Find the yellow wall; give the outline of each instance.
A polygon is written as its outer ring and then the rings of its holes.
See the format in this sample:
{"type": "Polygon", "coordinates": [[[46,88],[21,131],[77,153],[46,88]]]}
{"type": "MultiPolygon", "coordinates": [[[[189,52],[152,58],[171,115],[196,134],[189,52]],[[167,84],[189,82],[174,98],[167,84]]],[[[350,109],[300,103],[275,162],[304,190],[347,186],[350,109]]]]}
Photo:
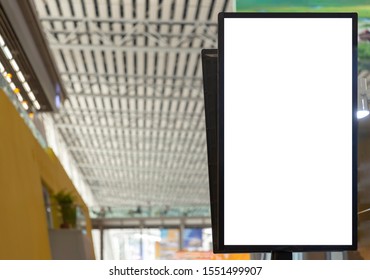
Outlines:
{"type": "Polygon", "coordinates": [[[87,219],[87,228],[91,243],[91,225],[87,208],[58,160],[50,149],[45,151],[39,144],[3,91],[0,90],[0,259],[51,259],[47,225],[42,190],[41,180],[55,193],[62,189],[72,191],[77,198],[77,202],[82,208],[87,219]]]}

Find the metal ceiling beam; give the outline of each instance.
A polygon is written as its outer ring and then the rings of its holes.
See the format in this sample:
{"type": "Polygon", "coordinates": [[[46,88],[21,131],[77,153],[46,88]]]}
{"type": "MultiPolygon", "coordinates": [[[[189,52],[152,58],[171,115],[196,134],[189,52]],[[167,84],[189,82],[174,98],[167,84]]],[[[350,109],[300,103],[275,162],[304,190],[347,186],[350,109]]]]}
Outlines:
{"type": "MultiPolygon", "coordinates": [[[[98,51],[96,50],[103,51],[117,51],[140,52],[170,52],[181,53],[179,52],[187,53],[191,53],[200,55],[201,51],[204,47],[200,47],[196,48],[196,47],[191,48],[185,47],[172,47],[168,46],[164,47],[150,46],[123,46],[105,45],[83,44],[70,44],[54,43],[50,43],[49,45],[51,49],[60,50],[83,50],[98,51]]],[[[211,48],[215,46],[207,46],[211,48]]]]}
{"type": "MultiPolygon", "coordinates": [[[[74,130],[72,134],[64,134],[65,137],[71,136],[77,138],[84,137],[88,139],[92,137],[97,137],[102,140],[107,140],[112,139],[113,136],[116,141],[121,141],[125,139],[130,140],[134,140],[139,143],[147,141],[153,142],[154,141],[175,141],[176,145],[178,142],[176,141],[181,140],[185,143],[189,143],[188,141],[194,139],[194,135],[188,134],[182,135],[184,134],[170,134],[158,136],[159,135],[138,135],[134,133],[129,135],[125,134],[125,135],[120,134],[120,135],[114,134],[116,135],[108,134],[110,135],[99,134],[89,131],[81,133],[81,130],[74,130]]],[[[202,139],[205,144],[206,137],[205,133],[203,134],[197,134],[197,142],[202,139]]],[[[164,132],[160,130],[149,130],[143,129],[137,130],[143,132],[149,131],[150,132],[164,132]]],[[[135,128],[133,132],[137,131],[135,128]]]]}
{"type": "Polygon", "coordinates": [[[98,129],[107,130],[111,129],[133,131],[140,131],[147,132],[151,131],[166,132],[185,132],[202,133],[206,134],[206,130],[205,127],[200,128],[196,129],[188,129],[166,128],[137,128],[133,127],[117,126],[108,125],[92,124],[56,124],[56,127],[60,129],[72,129],[77,130],[82,128],[93,129],[98,129]]]}
{"type": "MultiPolygon", "coordinates": [[[[123,137],[121,136],[117,137],[112,136],[107,137],[103,137],[100,135],[88,134],[77,134],[73,136],[75,136],[78,138],[82,137],[86,137],[88,139],[92,137],[99,137],[98,143],[105,142],[112,139],[114,137],[114,140],[119,142],[128,141],[133,141],[136,143],[146,145],[158,143],[162,141],[161,143],[166,145],[171,144],[178,146],[189,145],[190,142],[193,145],[201,146],[202,145],[206,146],[206,138],[198,138],[194,141],[192,137],[175,137],[171,136],[167,137],[160,137],[154,136],[150,137],[136,136],[131,137],[127,136],[123,137]]],[[[65,135],[66,138],[70,135],[65,135]]],[[[68,139],[67,142],[68,144],[68,139]]]]}
{"type": "MultiPolygon", "coordinates": [[[[69,29],[49,29],[45,31],[49,33],[53,36],[61,34],[68,35],[72,34],[77,37],[88,36],[101,36],[102,34],[105,36],[118,36],[124,38],[131,37],[131,39],[137,39],[141,37],[145,37],[153,39],[179,39],[177,38],[184,39],[194,39],[194,32],[186,33],[160,32],[162,33],[153,32],[147,31],[149,32],[126,32],[120,31],[100,30],[102,29],[90,31],[85,28],[84,30],[76,31],[69,29]]],[[[203,38],[212,39],[216,39],[217,34],[209,32],[208,34],[205,31],[196,33],[199,39],[203,34],[203,38]]]]}
{"type": "Polygon", "coordinates": [[[123,187],[125,186],[129,187],[130,186],[139,186],[146,187],[144,186],[151,187],[156,185],[162,188],[162,189],[166,186],[171,186],[172,188],[179,187],[177,188],[188,187],[186,188],[194,187],[198,187],[202,189],[207,186],[208,182],[208,177],[205,173],[204,180],[197,180],[197,184],[190,183],[190,185],[188,180],[184,181],[180,181],[175,178],[171,178],[171,180],[165,180],[162,178],[152,178],[158,180],[151,180],[145,181],[139,180],[126,180],[129,178],[125,177],[117,178],[97,177],[83,176],[84,180],[89,181],[104,182],[119,183],[124,184],[123,187]]]}
{"type": "Polygon", "coordinates": [[[80,153],[77,151],[71,151],[71,153],[75,153],[75,157],[80,158],[79,162],[83,162],[87,164],[95,164],[98,162],[104,164],[110,165],[114,164],[127,165],[139,165],[143,164],[154,165],[159,165],[161,166],[166,164],[170,161],[171,165],[173,168],[181,166],[181,168],[187,167],[198,166],[207,166],[207,156],[202,154],[178,155],[172,155],[160,156],[156,154],[136,154],[135,157],[127,155],[127,153],[125,158],[121,153],[113,154],[105,154],[89,152],[89,154],[84,153],[82,157],[76,153],[80,153]],[[181,159],[181,163],[177,162],[181,159]],[[131,163],[127,163],[129,160],[131,163]],[[94,154],[94,156],[91,155],[94,154]]]}
{"type": "Polygon", "coordinates": [[[133,171],[140,171],[147,172],[145,171],[154,172],[169,173],[176,172],[185,173],[189,173],[196,172],[193,174],[205,174],[202,172],[208,172],[208,169],[200,170],[202,169],[191,169],[179,167],[177,168],[171,168],[167,166],[160,166],[162,167],[156,166],[152,167],[152,166],[145,167],[141,166],[111,166],[107,165],[87,164],[77,164],[78,167],[84,169],[105,170],[111,170],[126,171],[124,170],[133,171]]]}
{"type": "Polygon", "coordinates": [[[126,114],[132,116],[142,116],[146,115],[148,116],[157,115],[162,117],[179,116],[190,117],[199,116],[200,114],[204,115],[204,112],[196,113],[181,112],[175,111],[177,112],[167,111],[143,111],[135,110],[131,111],[118,109],[102,108],[95,108],[97,107],[91,108],[73,108],[64,106],[55,114],[69,114],[74,115],[87,114],[87,115],[100,113],[103,114],[107,114],[105,113],[124,115],[126,114]]]}
{"type": "Polygon", "coordinates": [[[67,147],[68,150],[73,151],[89,152],[98,153],[105,153],[126,154],[148,154],[169,155],[201,155],[205,156],[207,152],[206,150],[202,151],[170,151],[152,150],[148,151],[140,150],[126,150],[114,149],[90,147],[67,147]]]}
{"type": "Polygon", "coordinates": [[[141,119],[148,118],[155,119],[157,118],[166,120],[171,119],[169,120],[182,119],[180,120],[198,118],[203,116],[204,112],[199,113],[175,112],[156,112],[150,111],[142,112],[132,111],[104,109],[99,109],[95,108],[89,109],[83,109],[75,108],[74,110],[64,109],[60,110],[55,117],[59,118],[64,117],[69,117],[73,116],[80,117],[104,117],[106,116],[112,118],[120,118],[124,117],[137,118],[143,118],[141,119]]]}
{"type": "Polygon", "coordinates": [[[126,228],[131,229],[154,228],[178,228],[181,226],[188,228],[204,228],[211,227],[211,219],[208,217],[199,216],[189,217],[183,216],[185,217],[163,217],[137,218],[133,217],[115,218],[91,219],[92,227],[95,229],[99,229],[102,227],[105,229],[124,229],[126,228]]]}
{"type": "Polygon", "coordinates": [[[99,77],[119,77],[127,79],[158,80],[186,80],[197,81],[201,82],[204,80],[200,77],[192,76],[159,76],[133,75],[121,73],[120,74],[114,73],[96,73],[74,72],[59,72],[62,76],[66,75],[67,76],[78,76],[99,77]]]}
{"type": "Polygon", "coordinates": [[[105,23],[111,23],[134,24],[138,24],[161,25],[163,24],[168,25],[189,25],[193,27],[204,26],[202,25],[218,27],[218,23],[214,21],[207,21],[209,20],[204,21],[196,20],[198,21],[186,20],[164,20],[158,19],[154,20],[140,19],[124,19],[102,18],[97,18],[75,17],[53,16],[42,16],[38,18],[42,21],[55,22],[77,22],[82,21],[82,22],[105,23]]]}
{"type": "Polygon", "coordinates": [[[132,174],[140,175],[145,174],[163,175],[172,176],[170,177],[176,176],[176,179],[179,175],[182,176],[192,176],[197,177],[201,176],[202,177],[207,176],[207,173],[208,174],[206,170],[202,173],[198,172],[195,171],[197,170],[187,171],[183,170],[179,168],[175,170],[166,170],[168,169],[157,170],[159,169],[153,170],[150,168],[144,169],[146,168],[135,169],[137,168],[114,168],[104,169],[98,168],[100,169],[92,168],[85,168],[81,167],[79,168],[85,169],[89,169],[94,170],[94,175],[95,174],[101,175],[103,173],[95,173],[95,171],[99,170],[100,171],[108,170],[117,171],[127,171],[131,173],[132,174]]]}
{"type": "Polygon", "coordinates": [[[102,94],[82,93],[68,93],[68,97],[96,97],[100,98],[121,99],[142,100],[186,100],[203,101],[202,97],[183,96],[185,97],[180,96],[176,97],[172,96],[162,96],[164,97],[158,96],[135,96],[121,95],[115,94],[117,95],[106,94],[102,94]]]}
{"type": "MultiPolygon", "coordinates": [[[[144,160],[146,164],[158,165],[164,165],[169,162],[169,157],[161,157],[150,155],[141,155],[134,158],[129,158],[129,160],[133,161],[135,165],[140,165],[140,160],[142,164],[144,160]]],[[[200,158],[195,157],[191,157],[185,158],[183,156],[181,164],[176,163],[175,167],[182,168],[186,167],[199,166],[203,166],[204,169],[207,165],[207,157],[200,158]]],[[[115,164],[119,164],[126,165],[127,158],[117,157],[114,158],[115,164]]],[[[97,161],[95,156],[90,162],[91,157],[86,161],[86,155],[81,162],[86,162],[91,164],[95,164],[97,161]]],[[[106,160],[107,158],[98,157],[104,160],[102,161],[107,163],[107,165],[112,165],[112,162],[107,162],[106,160]]],[[[171,160],[178,161],[179,157],[173,157],[171,160]]],[[[173,164],[170,165],[174,168],[173,164]]]]}
{"type": "Polygon", "coordinates": [[[199,80],[198,86],[192,81],[186,83],[178,84],[160,84],[152,82],[132,83],[121,82],[104,80],[99,79],[98,81],[89,81],[91,80],[85,81],[80,80],[76,81],[72,81],[72,80],[68,78],[63,80],[66,85],[71,86],[74,84],[78,84],[87,86],[100,85],[104,85],[116,87],[121,87],[123,86],[127,88],[144,87],[164,89],[164,88],[177,89],[184,89],[201,90],[203,85],[199,80]]]}

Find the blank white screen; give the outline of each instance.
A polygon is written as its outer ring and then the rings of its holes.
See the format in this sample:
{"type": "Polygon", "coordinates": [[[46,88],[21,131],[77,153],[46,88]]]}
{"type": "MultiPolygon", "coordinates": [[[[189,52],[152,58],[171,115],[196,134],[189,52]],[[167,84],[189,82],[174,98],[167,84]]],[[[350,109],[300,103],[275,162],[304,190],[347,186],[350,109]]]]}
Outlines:
{"type": "Polygon", "coordinates": [[[225,18],[224,23],[224,245],[352,245],[352,19],[346,18],[225,18]]]}

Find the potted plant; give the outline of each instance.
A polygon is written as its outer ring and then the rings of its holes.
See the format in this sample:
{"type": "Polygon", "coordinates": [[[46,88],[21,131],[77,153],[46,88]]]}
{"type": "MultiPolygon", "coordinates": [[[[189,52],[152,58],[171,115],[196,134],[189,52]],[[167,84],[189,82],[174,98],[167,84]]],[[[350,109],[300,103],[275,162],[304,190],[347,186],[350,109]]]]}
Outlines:
{"type": "Polygon", "coordinates": [[[62,190],[55,194],[54,197],[59,206],[59,209],[62,217],[62,221],[61,228],[75,228],[76,226],[76,212],[75,197],[69,192],[62,190]]]}

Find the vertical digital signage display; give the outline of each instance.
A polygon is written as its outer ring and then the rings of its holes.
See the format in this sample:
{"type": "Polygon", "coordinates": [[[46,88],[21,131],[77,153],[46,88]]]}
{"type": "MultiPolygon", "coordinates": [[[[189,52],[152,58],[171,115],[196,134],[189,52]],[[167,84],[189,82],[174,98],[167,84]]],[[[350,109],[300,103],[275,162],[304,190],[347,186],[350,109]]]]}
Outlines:
{"type": "Polygon", "coordinates": [[[357,176],[357,126],[356,122],[357,90],[357,13],[220,13],[219,18],[219,156],[220,216],[219,251],[256,251],[278,250],[297,251],[320,250],[345,250],[355,249],[357,245],[356,192],[357,176]]]}

